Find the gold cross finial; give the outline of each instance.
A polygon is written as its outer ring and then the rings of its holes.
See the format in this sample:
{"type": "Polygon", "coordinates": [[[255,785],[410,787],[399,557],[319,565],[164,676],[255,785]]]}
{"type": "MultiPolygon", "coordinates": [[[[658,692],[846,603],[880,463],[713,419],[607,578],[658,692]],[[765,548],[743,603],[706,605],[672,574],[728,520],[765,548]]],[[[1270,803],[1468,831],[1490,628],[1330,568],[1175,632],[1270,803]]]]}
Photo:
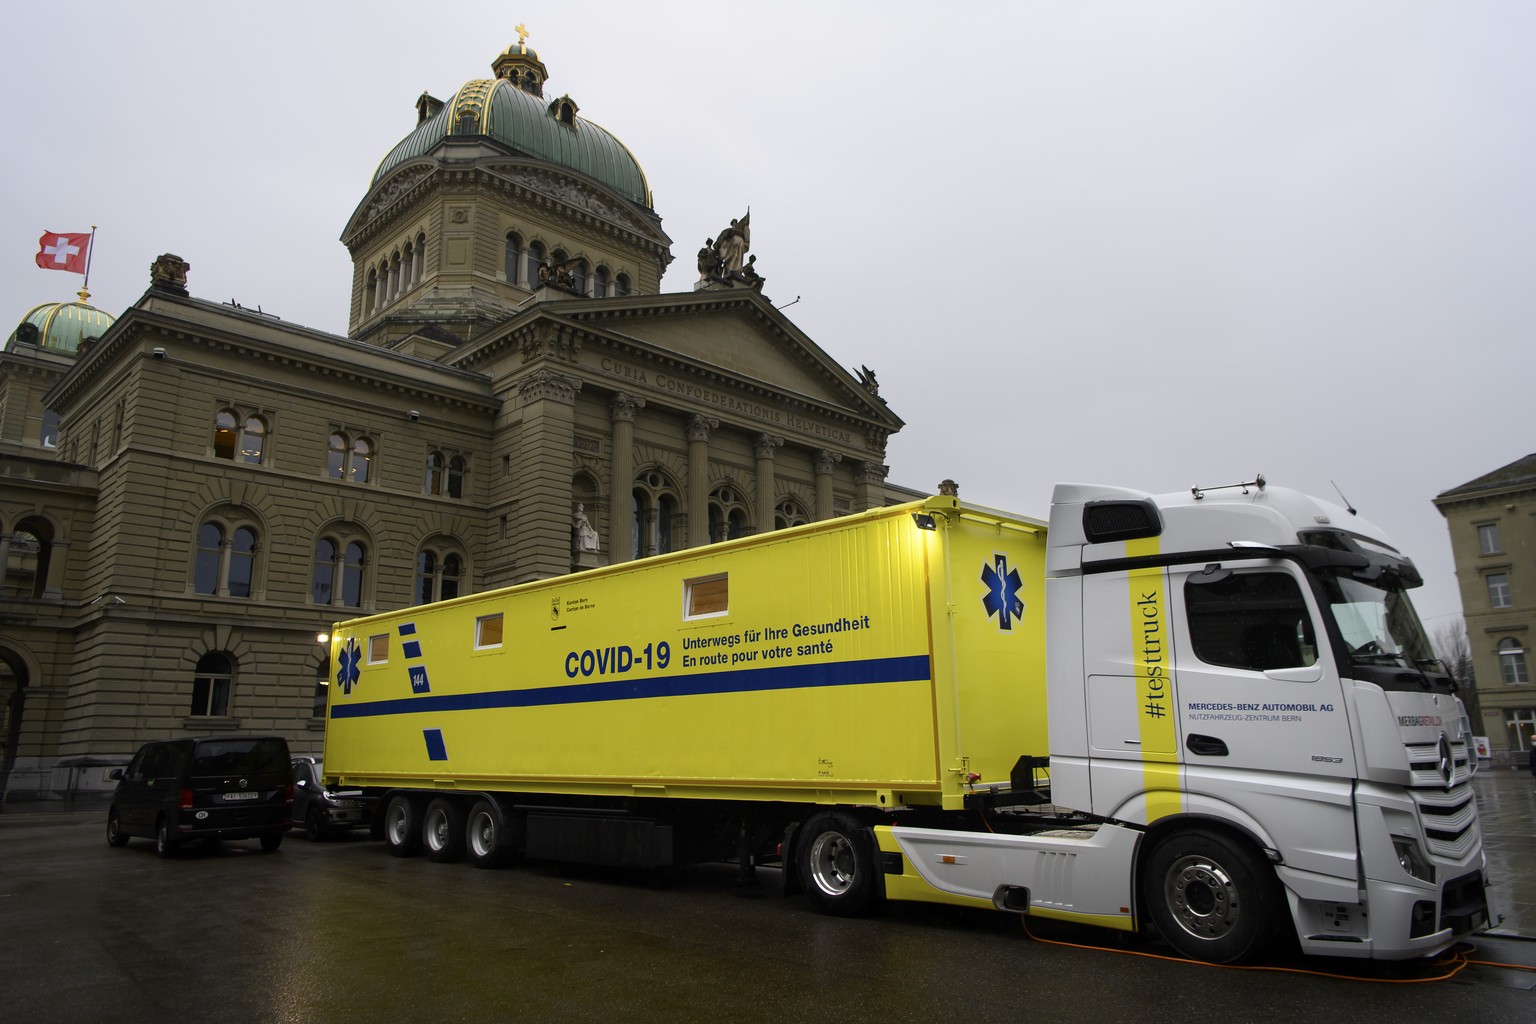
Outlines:
{"type": "Polygon", "coordinates": [[[523,24],[519,24],[514,28],[519,38],[519,46],[525,46],[529,32],[523,24]]]}

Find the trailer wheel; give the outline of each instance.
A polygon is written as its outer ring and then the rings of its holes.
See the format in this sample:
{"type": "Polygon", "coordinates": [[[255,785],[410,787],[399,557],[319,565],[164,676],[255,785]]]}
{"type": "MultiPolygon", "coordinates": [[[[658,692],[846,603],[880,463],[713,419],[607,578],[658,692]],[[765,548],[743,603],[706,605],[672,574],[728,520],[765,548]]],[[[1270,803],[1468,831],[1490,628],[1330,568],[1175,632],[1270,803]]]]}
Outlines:
{"type": "Polygon", "coordinates": [[[419,851],[422,836],[420,804],[408,795],[398,793],[388,801],[384,816],[384,839],[391,854],[401,857],[413,856],[419,851]]]}
{"type": "Polygon", "coordinates": [[[515,853],[511,830],[499,807],[489,799],[480,799],[475,803],[468,816],[465,828],[465,851],[471,863],[478,868],[497,868],[509,862],[515,853]]]}
{"type": "Polygon", "coordinates": [[[870,833],[845,813],[828,811],[817,814],[799,831],[796,847],[800,876],[808,897],[816,909],[824,913],[840,916],[856,916],[873,908],[880,901],[881,889],[870,833]]]}
{"type": "Polygon", "coordinates": [[[1151,917],[1164,937],[1178,952],[1192,959],[1216,963],[1231,963],[1253,958],[1266,947],[1276,926],[1279,898],[1270,870],[1249,847],[1224,835],[1206,831],[1194,831],[1170,837],[1153,849],[1145,863],[1142,883],[1151,917]]]}
{"type": "Polygon", "coordinates": [[[429,860],[443,863],[457,861],[463,856],[465,845],[465,817],[463,809],[455,799],[440,797],[431,801],[424,816],[422,838],[429,860]]]}

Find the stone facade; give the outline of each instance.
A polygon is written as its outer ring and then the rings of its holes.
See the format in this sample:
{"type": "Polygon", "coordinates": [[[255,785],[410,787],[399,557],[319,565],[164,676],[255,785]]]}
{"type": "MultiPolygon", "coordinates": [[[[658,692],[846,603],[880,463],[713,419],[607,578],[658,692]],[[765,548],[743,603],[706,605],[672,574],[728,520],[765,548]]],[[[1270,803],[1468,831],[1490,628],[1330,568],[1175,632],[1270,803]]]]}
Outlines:
{"type": "MultiPolygon", "coordinates": [[[[74,357],[48,351],[13,335],[0,359],[0,696],[4,708],[2,777],[9,800],[105,787],[105,769],[151,738],[232,730],[283,733],[296,752],[320,753],[329,649],[317,639],[339,620],[862,510],[913,495],[886,483],[885,442],[903,425],[866,380],[849,375],[753,286],[723,281],[684,294],[659,292],[671,245],[653,211],[589,175],[470,134],[398,163],[372,184],[342,234],[355,262],[348,338],[311,330],[252,311],[196,298],[195,271],[175,255],[156,261],[149,291],[74,357]],[[45,409],[59,416],[57,447],[42,447],[34,422],[45,409]]],[[[423,117],[444,105],[424,96],[423,117]]]]}
{"type": "Polygon", "coordinates": [[[1532,676],[1532,645],[1536,643],[1536,455],[1531,455],[1438,495],[1434,503],[1446,519],[1459,583],[1480,711],[1473,732],[1488,737],[1494,760],[1527,763],[1536,747],[1536,689],[1532,676]]]}

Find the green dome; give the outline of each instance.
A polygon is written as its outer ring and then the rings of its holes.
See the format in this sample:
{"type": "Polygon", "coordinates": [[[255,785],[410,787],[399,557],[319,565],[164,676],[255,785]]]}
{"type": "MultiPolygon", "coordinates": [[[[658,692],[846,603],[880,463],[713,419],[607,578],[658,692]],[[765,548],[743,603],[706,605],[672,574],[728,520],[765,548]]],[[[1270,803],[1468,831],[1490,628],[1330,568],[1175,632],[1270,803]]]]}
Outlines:
{"type": "Polygon", "coordinates": [[[46,350],[72,355],[76,353],[83,339],[102,335],[114,323],[116,318],[82,301],[45,303],[35,307],[26,314],[7,342],[6,350],[13,350],[20,340],[28,340],[46,350]],[[33,339],[19,339],[19,335],[32,333],[24,330],[28,324],[38,332],[33,339]]]}
{"type": "Polygon", "coordinates": [[[449,102],[439,105],[429,98],[418,127],[393,148],[376,169],[371,185],[376,185],[400,164],[425,155],[450,136],[487,138],[516,153],[544,160],[590,177],[649,210],[652,200],[645,175],[633,155],[619,140],[603,128],[577,115],[577,106],[567,95],[549,102],[542,97],[543,67],[535,51],[515,43],[499,56],[493,67],[499,77],[468,81],[449,102]]]}

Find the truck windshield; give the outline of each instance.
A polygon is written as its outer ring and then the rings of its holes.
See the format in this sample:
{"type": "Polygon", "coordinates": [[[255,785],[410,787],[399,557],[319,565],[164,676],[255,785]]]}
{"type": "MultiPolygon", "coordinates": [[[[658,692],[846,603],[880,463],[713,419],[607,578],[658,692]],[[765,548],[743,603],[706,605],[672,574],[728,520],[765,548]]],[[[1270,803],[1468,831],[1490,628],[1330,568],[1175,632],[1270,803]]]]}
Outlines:
{"type": "Polygon", "coordinates": [[[1379,583],[1368,583],[1343,574],[1323,574],[1322,581],[1330,612],[1349,651],[1349,662],[1356,666],[1382,666],[1413,669],[1420,673],[1445,674],[1406,592],[1386,575],[1379,583]]]}

